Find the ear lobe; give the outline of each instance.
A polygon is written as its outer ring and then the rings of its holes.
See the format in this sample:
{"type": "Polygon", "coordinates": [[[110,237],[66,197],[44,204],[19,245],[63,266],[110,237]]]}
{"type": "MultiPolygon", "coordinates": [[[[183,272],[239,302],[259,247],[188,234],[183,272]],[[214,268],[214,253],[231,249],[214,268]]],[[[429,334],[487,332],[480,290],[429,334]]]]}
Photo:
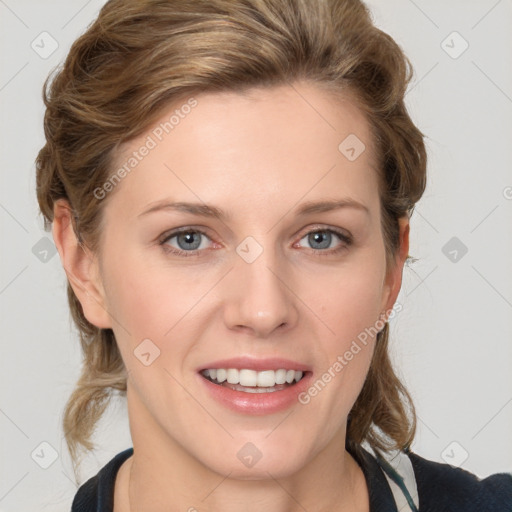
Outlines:
{"type": "Polygon", "coordinates": [[[402,217],[398,219],[399,225],[399,241],[400,245],[395,258],[394,267],[388,270],[386,278],[385,287],[388,291],[387,298],[384,298],[382,310],[383,321],[387,321],[389,314],[388,314],[393,307],[400,292],[402,281],[403,267],[408,256],[409,246],[409,235],[410,227],[408,217],[402,217]]]}
{"type": "Polygon", "coordinates": [[[97,259],[90,250],[78,241],[73,225],[73,214],[69,202],[64,199],[58,199],[54,204],[54,218],[52,228],[53,239],[59,253],[62,265],[75,294],[80,302],[86,319],[92,324],[100,328],[112,328],[112,322],[106,307],[105,295],[99,272],[97,259]]]}

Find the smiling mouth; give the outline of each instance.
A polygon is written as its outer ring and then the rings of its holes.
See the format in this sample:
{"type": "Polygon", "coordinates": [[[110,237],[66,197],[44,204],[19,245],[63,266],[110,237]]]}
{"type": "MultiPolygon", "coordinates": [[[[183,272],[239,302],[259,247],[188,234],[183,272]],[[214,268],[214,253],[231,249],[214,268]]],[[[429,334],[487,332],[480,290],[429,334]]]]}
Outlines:
{"type": "Polygon", "coordinates": [[[258,371],[247,369],[222,368],[218,369],[205,369],[199,373],[207,380],[217,385],[226,387],[235,391],[240,391],[248,393],[267,393],[280,391],[293,386],[298,382],[303,379],[308,372],[297,371],[290,369],[283,369],[258,371]]]}

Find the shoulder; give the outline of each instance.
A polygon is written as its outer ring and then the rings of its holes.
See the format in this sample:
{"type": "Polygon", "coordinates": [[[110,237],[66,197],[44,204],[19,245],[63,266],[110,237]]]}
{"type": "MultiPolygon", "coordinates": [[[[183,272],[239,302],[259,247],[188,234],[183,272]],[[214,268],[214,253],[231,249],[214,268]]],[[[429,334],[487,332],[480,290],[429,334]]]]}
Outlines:
{"type": "Polygon", "coordinates": [[[71,512],[94,512],[98,511],[105,512],[112,512],[113,508],[113,503],[115,482],[117,473],[123,462],[133,454],[133,448],[130,448],[118,454],[109,461],[96,475],[92,477],[80,486],[72,502],[71,512]]]}
{"type": "Polygon", "coordinates": [[[497,473],[482,479],[464,469],[428,460],[412,452],[407,453],[414,471],[420,507],[421,512],[454,512],[461,511],[468,512],[512,512],[512,473],[497,473]]]}

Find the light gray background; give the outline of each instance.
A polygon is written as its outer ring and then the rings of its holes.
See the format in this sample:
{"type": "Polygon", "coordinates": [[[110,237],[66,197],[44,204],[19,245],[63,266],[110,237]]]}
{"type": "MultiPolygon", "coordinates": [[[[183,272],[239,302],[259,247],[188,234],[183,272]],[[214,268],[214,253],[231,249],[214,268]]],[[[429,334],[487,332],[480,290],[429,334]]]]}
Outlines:
{"type": "MultiPolygon", "coordinates": [[[[391,324],[393,357],[417,405],[419,424],[414,451],[430,460],[454,463],[482,477],[495,472],[512,470],[512,170],[512,91],[511,46],[512,0],[479,0],[373,0],[369,3],[378,25],[394,37],[411,59],[417,73],[406,97],[412,117],[428,137],[429,179],[427,191],[412,217],[411,254],[420,260],[405,270],[403,288],[398,300],[404,308],[391,324]],[[457,245],[442,249],[455,236],[457,245]],[[465,40],[470,46],[460,56],[465,40]],[[469,250],[462,256],[461,244],[469,250]]],[[[0,223],[2,239],[0,274],[1,332],[2,337],[0,423],[1,433],[0,511],[68,511],[76,489],[60,423],[65,402],[78,375],[81,357],[77,335],[69,319],[65,290],[65,277],[57,254],[48,251],[44,262],[45,236],[35,199],[34,159],[43,142],[41,87],[47,73],[65,57],[70,45],[96,15],[104,0],[74,1],[0,0],[0,56],[1,150],[0,223]],[[45,30],[58,42],[58,49],[44,60],[30,45],[45,30]],[[46,470],[40,466],[51,462],[54,449],[56,459],[46,470]]],[[[82,475],[88,479],[121,450],[131,446],[125,403],[117,398],[102,421],[95,438],[99,449],[87,459],[82,475]]],[[[48,38],[44,48],[52,49],[48,38]]]]}

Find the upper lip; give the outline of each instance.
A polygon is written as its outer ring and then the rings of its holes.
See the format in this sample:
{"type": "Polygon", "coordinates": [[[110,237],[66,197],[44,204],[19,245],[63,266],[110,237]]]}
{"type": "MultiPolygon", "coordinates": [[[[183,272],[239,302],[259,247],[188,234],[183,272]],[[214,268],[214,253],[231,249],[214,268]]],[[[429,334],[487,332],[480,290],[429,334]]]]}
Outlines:
{"type": "Polygon", "coordinates": [[[220,368],[227,369],[231,368],[236,369],[249,369],[258,371],[283,369],[301,371],[311,371],[311,367],[312,366],[288,359],[282,358],[267,358],[261,359],[245,356],[247,357],[241,357],[219,360],[214,361],[201,366],[197,371],[202,371],[208,369],[218,369],[220,368]]]}

